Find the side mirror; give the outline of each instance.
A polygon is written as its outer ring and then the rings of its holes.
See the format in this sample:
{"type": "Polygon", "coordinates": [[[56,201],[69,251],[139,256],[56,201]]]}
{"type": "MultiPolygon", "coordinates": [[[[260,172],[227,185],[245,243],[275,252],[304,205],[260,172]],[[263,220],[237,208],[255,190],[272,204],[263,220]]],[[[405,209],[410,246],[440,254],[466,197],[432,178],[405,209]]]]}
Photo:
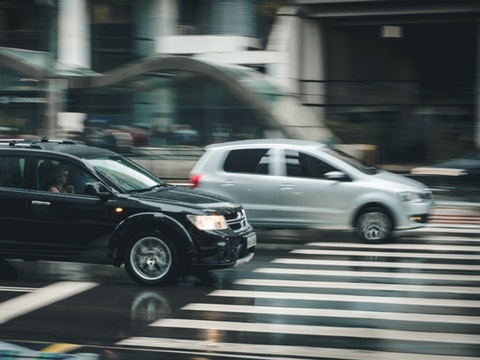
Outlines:
{"type": "Polygon", "coordinates": [[[338,171],[331,171],[324,174],[324,177],[329,180],[340,181],[351,181],[350,177],[346,174],[344,172],[338,171]]]}
{"type": "Polygon", "coordinates": [[[105,185],[100,182],[95,182],[91,183],[87,183],[85,186],[85,194],[88,195],[103,197],[107,197],[111,195],[110,191],[109,191],[105,185]]]}

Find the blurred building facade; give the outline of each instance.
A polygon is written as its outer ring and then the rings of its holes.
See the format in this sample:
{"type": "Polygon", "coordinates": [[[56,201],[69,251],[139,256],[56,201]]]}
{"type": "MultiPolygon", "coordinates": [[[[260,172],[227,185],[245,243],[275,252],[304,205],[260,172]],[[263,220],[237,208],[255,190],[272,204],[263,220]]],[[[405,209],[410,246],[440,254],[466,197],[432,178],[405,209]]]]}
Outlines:
{"type": "Polygon", "coordinates": [[[378,147],[379,162],[420,162],[455,156],[480,143],[480,89],[479,30],[480,6],[477,1],[463,0],[303,0],[280,1],[238,0],[19,0],[0,2],[0,131],[55,136],[62,135],[61,131],[81,131],[85,125],[103,128],[126,128],[149,132],[158,144],[203,145],[213,142],[262,136],[283,136],[325,141],[372,144],[378,147]]]}

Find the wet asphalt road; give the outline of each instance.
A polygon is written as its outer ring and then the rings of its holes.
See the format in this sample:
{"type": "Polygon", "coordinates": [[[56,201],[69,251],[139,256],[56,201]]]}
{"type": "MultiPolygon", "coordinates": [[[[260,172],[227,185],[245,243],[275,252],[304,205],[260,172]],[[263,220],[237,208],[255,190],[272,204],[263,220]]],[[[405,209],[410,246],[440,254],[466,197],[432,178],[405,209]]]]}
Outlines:
{"type": "Polygon", "coordinates": [[[29,263],[16,261],[2,262],[0,270],[0,339],[11,344],[24,346],[30,349],[72,354],[85,359],[378,359],[459,360],[480,359],[480,226],[438,226],[432,225],[426,229],[407,232],[387,245],[363,245],[350,232],[304,231],[259,231],[259,243],[254,261],[239,268],[186,275],[163,287],[151,288],[141,287],[132,282],[123,270],[108,266],[45,262],[29,263]]]}

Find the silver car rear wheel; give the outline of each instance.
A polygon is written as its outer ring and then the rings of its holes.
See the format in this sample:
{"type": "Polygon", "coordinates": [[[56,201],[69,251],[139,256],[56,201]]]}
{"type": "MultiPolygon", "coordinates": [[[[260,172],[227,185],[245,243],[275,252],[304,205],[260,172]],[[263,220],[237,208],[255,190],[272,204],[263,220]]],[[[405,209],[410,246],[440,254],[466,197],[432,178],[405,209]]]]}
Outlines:
{"type": "Polygon", "coordinates": [[[358,218],[356,224],[356,229],[358,234],[362,239],[364,241],[368,243],[379,243],[386,242],[391,237],[392,231],[392,221],[388,214],[382,208],[371,208],[362,212],[358,218]]]}

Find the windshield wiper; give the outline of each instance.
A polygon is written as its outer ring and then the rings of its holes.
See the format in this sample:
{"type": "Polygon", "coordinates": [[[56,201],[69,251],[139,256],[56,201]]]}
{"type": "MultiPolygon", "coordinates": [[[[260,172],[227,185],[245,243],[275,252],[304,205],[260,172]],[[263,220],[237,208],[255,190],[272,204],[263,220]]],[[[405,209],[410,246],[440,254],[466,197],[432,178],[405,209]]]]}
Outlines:
{"type": "Polygon", "coordinates": [[[166,187],[166,184],[165,184],[161,183],[163,184],[158,184],[151,186],[151,187],[139,190],[140,191],[142,192],[153,191],[160,188],[166,187]]]}
{"type": "Polygon", "coordinates": [[[126,192],[129,193],[133,193],[146,192],[153,191],[159,188],[165,187],[168,185],[164,184],[157,184],[150,187],[141,189],[133,189],[126,192]]]}

